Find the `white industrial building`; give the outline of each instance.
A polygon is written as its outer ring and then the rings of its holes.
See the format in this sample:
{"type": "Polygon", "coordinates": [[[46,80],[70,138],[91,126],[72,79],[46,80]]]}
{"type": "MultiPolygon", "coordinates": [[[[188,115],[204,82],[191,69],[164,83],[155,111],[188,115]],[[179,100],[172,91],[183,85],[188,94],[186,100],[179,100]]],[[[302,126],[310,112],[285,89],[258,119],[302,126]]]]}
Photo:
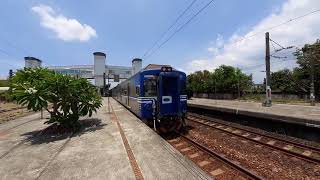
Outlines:
{"type": "Polygon", "coordinates": [[[42,61],[36,58],[32,57],[26,57],[24,58],[25,60],[25,66],[26,68],[30,68],[41,67],[42,61]]]}
{"type": "MultiPolygon", "coordinates": [[[[46,67],[58,73],[71,75],[80,77],[85,78],[89,80],[96,86],[102,88],[104,85],[104,76],[106,79],[106,85],[109,81],[111,88],[117,85],[118,83],[130,77],[142,69],[142,60],[137,58],[132,60],[132,67],[119,66],[107,65],[106,62],[106,54],[101,52],[93,52],[93,65],[82,65],[60,66],[52,66],[46,67]],[[114,82],[118,80],[119,82],[114,82]]],[[[41,67],[41,60],[33,57],[25,57],[25,67],[41,67]]]]}

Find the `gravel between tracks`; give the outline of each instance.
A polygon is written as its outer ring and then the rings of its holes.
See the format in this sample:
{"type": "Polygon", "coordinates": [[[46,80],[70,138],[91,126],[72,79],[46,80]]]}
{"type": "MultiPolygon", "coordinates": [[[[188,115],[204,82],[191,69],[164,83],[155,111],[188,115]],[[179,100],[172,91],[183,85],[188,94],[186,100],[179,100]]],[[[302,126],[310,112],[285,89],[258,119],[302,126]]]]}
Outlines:
{"type": "Polygon", "coordinates": [[[192,127],[189,131],[187,136],[197,140],[199,142],[209,147],[213,150],[221,154],[225,154],[227,158],[240,162],[243,166],[256,172],[260,175],[269,179],[320,179],[320,164],[314,164],[302,161],[302,160],[289,156],[277,151],[274,151],[261,145],[233,136],[203,125],[189,121],[188,124],[192,127]]]}
{"type": "MultiPolygon", "coordinates": [[[[213,117],[212,117],[209,115],[204,115],[204,117],[211,119],[219,123],[231,125],[235,127],[236,127],[251,131],[254,131],[261,134],[276,137],[282,139],[286,139],[292,141],[310,146],[313,146],[317,148],[320,148],[320,143],[315,142],[302,139],[290,136],[288,136],[285,134],[280,134],[283,132],[269,132],[261,129],[248,126],[244,125],[241,125],[236,123],[230,122],[213,117]]],[[[192,113],[190,114],[193,115],[198,115],[200,114],[192,113]]]]}
{"type": "Polygon", "coordinates": [[[212,157],[206,153],[199,149],[182,138],[180,137],[171,137],[165,139],[171,139],[167,141],[184,155],[190,159],[201,168],[210,175],[214,177],[216,179],[225,179],[230,180],[237,179],[241,180],[242,179],[247,179],[243,174],[224,163],[216,158],[212,157]]]}

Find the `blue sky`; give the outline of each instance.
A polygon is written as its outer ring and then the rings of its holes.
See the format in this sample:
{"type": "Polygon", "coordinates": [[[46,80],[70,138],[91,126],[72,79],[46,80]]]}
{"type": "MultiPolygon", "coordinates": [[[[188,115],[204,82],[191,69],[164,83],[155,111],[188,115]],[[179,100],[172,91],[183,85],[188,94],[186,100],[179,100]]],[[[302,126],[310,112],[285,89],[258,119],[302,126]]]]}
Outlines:
{"type": "MultiPolygon", "coordinates": [[[[93,1],[63,0],[50,1],[10,0],[2,0],[0,11],[0,20],[1,24],[0,35],[0,76],[6,76],[9,69],[17,69],[24,65],[23,56],[34,56],[44,61],[46,65],[59,65],[92,64],[93,59],[92,52],[97,51],[107,52],[107,63],[114,65],[121,65],[130,66],[132,58],[141,57],[161,35],[192,0],[123,0],[115,1],[97,0],[93,1]]],[[[320,3],[316,0],[303,0],[299,1],[289,0],[242,0],[217,0],[206,9],[151,57],[142,60],[144,65],[151,63],[164,64],[170,64],[188,73],[198,70],[207,69],[212,70],[222,64],[227,64],[242,68],[253,66],[259,63],[264,51],[264,32],[253,38],[234,45],[234,41],[263,29],[320,8],[320,3]]],[[[272,37],[284,45],[297,45],[314,42],[319,35],[319,14],[315,14],[302,20],[281,27],[270,32],[272,37]],[[300,29],[293,26],[304,27],[300,29]]],[[[198,0],[177,25],[182,24],[209,0],[198,0]]],[[[257,82],[261,81],[263,74],[259,73],[260,69],[251,69],[246,73],[253,73],[257,82]]],[[[293,67],[295,63],[279,65],[274,69],[284,67],[293,67]]]]}

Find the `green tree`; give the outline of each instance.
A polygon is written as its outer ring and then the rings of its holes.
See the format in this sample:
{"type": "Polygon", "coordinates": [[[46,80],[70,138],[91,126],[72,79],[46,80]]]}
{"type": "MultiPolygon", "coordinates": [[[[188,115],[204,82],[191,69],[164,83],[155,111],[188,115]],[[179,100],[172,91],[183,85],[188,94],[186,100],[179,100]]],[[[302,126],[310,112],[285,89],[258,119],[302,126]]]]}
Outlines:
{"type": "Polygon", "coordinates": [[[75,131],[80,128],[79,119],[81,116],[92,115],[101,105],[101,98],[97,93],[96,88],[85,79],[81,78],[77,78],[60,74],[57,74],[50,70],[41,68],[31,69],[24,68],[26,69],[18,71],[10,80],[11,95],[20,105],[26,105],[28,109],[32,109],[34,111],[38,111],[44,109],[50,113],[50,119],[44,123],[54,123],[60,126],[73,129],[75,131]]]}
{"type": "Polygon", "coordinates": [[[198,71],[194,73],[189,75],[188,77],[187,86],[188,90],[193,91],[191,92],[202,93],[208,92],[210,91],[209,82],[210,76],[210,72],[206,70],[204,71],[198,71]]]}
{"type": "Polygon", "coordinates": [[[202,71],[198,71],[189,75],[188,76],[187,87],[190,91],[198,93],[211,93],[215,92],[222,93],[235,93],[240,92],[241,94],[246,90],[251,88],[253,83],[252,82],[252,75],[247,75],[243,73],[240,69],[229,66],[223,65],[218,68],[213,71],[215,72],[210,72],[206,70],[202,71]]]}
{"type": "Polygon", "coordinates": [[[284,93],[294,93],[297,91],[296,88],[296,78],[293,76],[293,72],[291,70],[287,69],[283,69],[276,72],[272,72],[271,75],[271,87],[273,91],[280,91],[284,93]]]}
{"type": "Polygon", "coordinates": [[[320,40],[317,40],[316,42],[312,44],[308,44],[304,45],[301,49],[297,49],[295,53],[293,54],[295,55],[297,59],[297,64],[300,66],[293,70],[293,75],[296,79],[296,83],[298,86],[297,91],[307,92],[305,91],[310,92],[311,73],[312,71],[311,67],[312,61],[314,64],[314,73],[315,87],[316,97],[318,97],[319,99],[320,93],[319,91],[320,87],[320,40]]]}

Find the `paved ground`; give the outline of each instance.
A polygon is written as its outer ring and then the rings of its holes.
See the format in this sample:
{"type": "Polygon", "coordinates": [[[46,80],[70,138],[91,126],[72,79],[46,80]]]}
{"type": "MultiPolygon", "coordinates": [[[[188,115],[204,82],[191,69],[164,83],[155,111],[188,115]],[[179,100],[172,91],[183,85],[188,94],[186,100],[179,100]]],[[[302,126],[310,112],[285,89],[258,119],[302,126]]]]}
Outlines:
{"type": "MultiPolygon", "coordinates": [[[[36,114],[4,123],[0,125],[0,179],[109,179],[136,179],[133,171],[117,126],[115,122],[108,113],[105,98],[104,105],[94,117],[85,119],[90,126],[75,135],[67,134],[59,136],[45,137],[41,136],[41,131],[48,125],[43,125],[44,120],[39,119],[40,115],[36,114]]],[[[149,128],[116,102],[112,99],[111,103],[127,138],[138,165],[143,175],[144,179],[207,179],[208,177],[190,161],[185,158],[149,128]]]]}
{"type": "Polygon", "coordinates": [[[320,124],[320,107],[318,106],[313,107],[313,106],[290,105],[282,104],[275,104],[271,106],[273,107],[263,107],[261,103],[247,102],[236,101],[228,100],[217,100],[197,98],[193,98],[190,100],[188,100],[188,104],[191,105],[197,105],[210,106],[219,108],[234,109],[238,111],[243,111],[257,113],[262,113],[268,115],[277,115],[287,117],[299,118],[307,120],[312,120],[312,122],[317,122],[315,123],[320,124]]]}

